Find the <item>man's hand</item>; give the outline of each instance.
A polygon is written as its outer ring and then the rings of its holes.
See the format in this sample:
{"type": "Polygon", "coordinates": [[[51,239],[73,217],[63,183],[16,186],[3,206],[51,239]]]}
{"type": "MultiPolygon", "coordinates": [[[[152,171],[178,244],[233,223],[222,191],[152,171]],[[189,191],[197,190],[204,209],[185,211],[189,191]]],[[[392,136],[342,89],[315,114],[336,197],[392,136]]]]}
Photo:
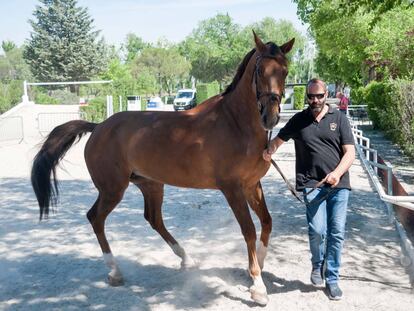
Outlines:
{"type": "Polygon", "coordinates": [[[343,174],[349,169],[353,162],[355,158],[355,149],[354,145],[344,145],[342,146],[344,154],[339,164],[335,169],[335,170],[328,174],[325,178],[327,183],[332,185],[332,187],[333,187],[337,186],[343,174]]]}
{"type": "Polygon", "coordinates": [[[276,137],[269,142],[269,144],[268,148],[263,151],[263,159],[269,162],[271,161],[271,155],[275,153],[280,146],[284,143],[284,141],[278,137],[276,137]]]}
{"type": "Polygon", "coordinates": [[[271,146],[270,144],[269,148],[265,149],[263,152],[263,156],[264,160],[268,161],[269,163],[271,160],[271,156],[275,151],[275,149],[271,147],[271,146]]]}
{"type": "Polygon", "coordinates": [[[341,177],[337,172],[334,171],[330,173],[325,177],[326,184],[327,183],[333,186],[331,187],[335,187],[337,186],[339,182],[341,177]]]}

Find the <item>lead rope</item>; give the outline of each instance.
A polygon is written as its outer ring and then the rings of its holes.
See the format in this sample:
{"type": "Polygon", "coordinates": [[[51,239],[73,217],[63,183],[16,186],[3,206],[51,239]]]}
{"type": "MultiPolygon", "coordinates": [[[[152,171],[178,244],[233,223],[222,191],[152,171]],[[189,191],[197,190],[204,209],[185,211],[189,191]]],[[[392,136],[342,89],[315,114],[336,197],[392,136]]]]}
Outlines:
{"type": "MultiPolygon", "coordinates": [[[[292,184],[291,184],[275,161],[271,158],[271,163],[276,169],[279,173],[286,184],[287,184],[288,188],[292,194],[298,201],[308,206],[307,202],[306,204],[300,197],[300,196],[292,184]]],[[[326,180],[326,177],[319,182],[308,192],[304,194],[304,196],[308,196],[310,194],[315,190],[324,184],[326,180]]],[[[266,145],[266,149],[269,148],[272,134],[272,130],[268,131],[266,131],[268,137],[266,145]]],[[[326,199],[330,194],[332,192],[333,188],[332,188],[321,198],[316,201],[319,203],[326,199]]],[[[312,203],[314,202],[312,202],[308,203],[312,203]]]]}
{"type": "MultiPolygon", "coordinates": [[[[286,177],[283,173],[279,167],[273,159],[271,159],[271,162],[273,166],[274,166],[281,176],[285,182],[287,184],[288,188],[294,197],[295,196],[297,200],[298,199],[299,202],[304,203],[297,192],[293,186],[286,177]]],[[[266,131],[268,137],[266,145],[266,149],[269,148],[272,134],[272,130],[268,131],[266,131]]],[[[313,188],[312,192],[314,190],[313,188]]]]}

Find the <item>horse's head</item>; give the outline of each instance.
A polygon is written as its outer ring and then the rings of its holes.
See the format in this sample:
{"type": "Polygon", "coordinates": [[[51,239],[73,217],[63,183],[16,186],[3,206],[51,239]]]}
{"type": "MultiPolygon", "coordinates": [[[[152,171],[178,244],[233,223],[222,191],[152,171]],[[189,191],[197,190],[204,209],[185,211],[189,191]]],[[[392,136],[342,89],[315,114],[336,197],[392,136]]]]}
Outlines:
{"type": "Polygon", "coordinates": [[[284,97],[285,80],[288,73],[287,64],[287,59],[285,55],[291,50],[295,40],[294,38],[281,46],[280,47],[271,42],[264,44],[260,38],[253,32],[256,45],[255,62],[255,67],[253,79],[253,86],[255,89],[257,102],[262,125],[266,130],[270,130],[279,122],[280,106],[283,95],[284,97]]]}

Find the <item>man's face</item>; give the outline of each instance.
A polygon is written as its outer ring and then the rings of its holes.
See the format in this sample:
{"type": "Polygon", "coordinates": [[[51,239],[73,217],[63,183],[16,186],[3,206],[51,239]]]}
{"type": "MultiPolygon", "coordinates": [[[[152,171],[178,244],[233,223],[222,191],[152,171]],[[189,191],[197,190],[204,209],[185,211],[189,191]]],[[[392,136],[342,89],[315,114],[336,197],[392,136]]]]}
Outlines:
{"type": "Polygon", "coordinates": [[[321,112],[326,102],[326,99],[327,93],[323,85],[318,83],[315,83],[308,86],[307,95],[307,100],[310,107],[313,113],[317,113],[321,112]]]}

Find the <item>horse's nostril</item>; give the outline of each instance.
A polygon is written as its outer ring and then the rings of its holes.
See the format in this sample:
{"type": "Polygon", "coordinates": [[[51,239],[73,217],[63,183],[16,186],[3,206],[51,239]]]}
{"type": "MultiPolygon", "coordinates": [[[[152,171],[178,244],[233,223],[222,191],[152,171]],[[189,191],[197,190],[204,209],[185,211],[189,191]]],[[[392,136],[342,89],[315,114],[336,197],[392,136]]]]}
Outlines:
{"type": "Polygon", "coordinates": [[[278,114],[275,118],[275,125],[277,125],[278,124],[280,120],[280,116],[278,114]]]}

